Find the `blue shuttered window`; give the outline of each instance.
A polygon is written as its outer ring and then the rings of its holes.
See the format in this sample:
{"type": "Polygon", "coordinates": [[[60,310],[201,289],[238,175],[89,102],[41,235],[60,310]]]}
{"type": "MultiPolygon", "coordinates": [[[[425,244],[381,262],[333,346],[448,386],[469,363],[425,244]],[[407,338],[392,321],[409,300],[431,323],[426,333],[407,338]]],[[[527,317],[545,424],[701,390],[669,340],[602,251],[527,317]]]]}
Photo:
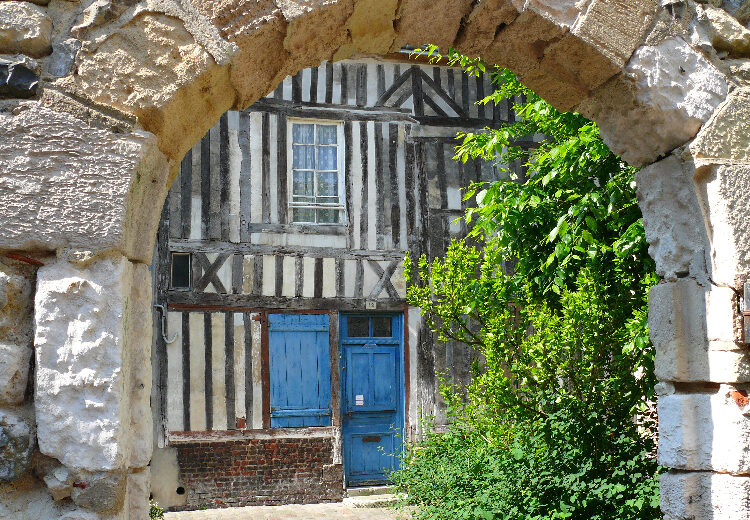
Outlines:
{"type": "Polygon", "coordinates": [[[271,396],[271,427],[294,427],[331,426],[331,386],[329,316],[325,314],[308,315],[296,314],[292,315],[278,314],[270,314],[269,319],[269,359],[271,396]]]}

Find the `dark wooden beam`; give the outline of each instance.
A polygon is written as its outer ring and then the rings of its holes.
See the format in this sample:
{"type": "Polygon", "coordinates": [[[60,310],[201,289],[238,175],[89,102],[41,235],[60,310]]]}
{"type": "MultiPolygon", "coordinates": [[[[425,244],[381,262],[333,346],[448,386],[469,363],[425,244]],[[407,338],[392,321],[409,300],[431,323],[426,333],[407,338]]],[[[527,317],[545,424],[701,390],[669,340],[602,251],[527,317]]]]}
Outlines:
{"type": "Polygon", "coordinates": [[[244,295],[220,295],[213,293],[189,293],[171,292],[168,296],[168,308],[172,311],[187,311],[201,312],[218,311],[249,312],[261,310],[301,311],[315,309],[325,311],[329,310],[352,311],[365,310],[366,302],[377,301],[377,311],[393,311],[401,309],[404,304],[404,299],[398,298],[378,299],[333,297],[329,298],[302,298],[244,295]]]}

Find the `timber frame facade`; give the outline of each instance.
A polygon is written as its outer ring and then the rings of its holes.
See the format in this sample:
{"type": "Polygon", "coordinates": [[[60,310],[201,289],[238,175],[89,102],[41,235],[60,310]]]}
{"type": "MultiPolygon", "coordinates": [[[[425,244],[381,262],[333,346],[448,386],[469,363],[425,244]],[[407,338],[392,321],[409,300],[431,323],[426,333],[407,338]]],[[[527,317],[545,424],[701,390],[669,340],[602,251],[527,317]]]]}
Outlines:
{"type": "Polygon", "coordinates": [[[358,434],[363,424],[387,420],[407,439],[419,434],[422,417],[442,417],[443,407],[437,392],[437,374],[444,373],[458,383],[467,383],[476,354],[462,344],[438,342],[425,327],[418,310],[405,304],[404,255],[441,257],[452,238],[466,234],[465,224],[456,220],[467,208],[460,189],[474,182],[498,179],[498,168],[485,162],[453,162],[456,132],[500,125],[515,118],[509,105],[475,104],[495,88],[485,76],[472,77],[453,67],[361,59],[319,65],[284,80],[274,91],[244,111],[224,113],[217,125],[186,155],[163,210],[154,259],[154,301],[165,313],[155,332],[153,409],[157,447],[152,467],[155,499],[175,509],[339,500],[347,485],[378,483],[369,465],[380,463],[372,451],[388,434],[358,434]],[[395,366],[391,386],[347,394],[348,373],[369,354],[359,379],[384,380],[377,363],[395,366]],[[382,392],[395,396],[382,419],[374,407],[347,435],[347,418],[382,392]],[[316,380],[305,367],[327,365],[316,380]]]}

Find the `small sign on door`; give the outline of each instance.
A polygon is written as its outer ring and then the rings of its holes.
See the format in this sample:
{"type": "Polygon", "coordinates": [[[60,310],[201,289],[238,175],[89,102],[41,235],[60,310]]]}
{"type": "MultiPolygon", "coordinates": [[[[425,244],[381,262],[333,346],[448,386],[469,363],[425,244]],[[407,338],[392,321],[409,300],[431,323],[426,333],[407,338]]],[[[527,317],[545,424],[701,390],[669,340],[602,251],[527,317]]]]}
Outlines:
{"type": "Polygon", "coordinates": [[[355,398],[355,406],[364,406],[364,395],[356,395],[355,398]]]}

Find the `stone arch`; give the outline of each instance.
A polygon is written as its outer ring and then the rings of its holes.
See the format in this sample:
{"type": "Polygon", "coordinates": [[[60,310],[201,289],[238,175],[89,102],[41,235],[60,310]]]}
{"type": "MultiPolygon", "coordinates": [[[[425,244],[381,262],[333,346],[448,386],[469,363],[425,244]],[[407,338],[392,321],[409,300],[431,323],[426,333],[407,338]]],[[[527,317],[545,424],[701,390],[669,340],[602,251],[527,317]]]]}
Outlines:
{"type": "MultiPolygon", "coordinates": [[[[3,200],[0,250],[6,252],[0,289],[21,296],[3,297],[0,319],[23,321],[24,335],[0,338],[8,343],[4,372],[26,378],[32,328],[36,362],[34,402],[0,379],[0,412],[23,448],[36,435],[41,454],[36,470],[56,497],[72,495],[73,503],[52,504],[46,489],[13,490],[12,505],[41,499],[50,519],[82,508],[87,519],[113,514],[136,519],[147,493],[150,452],[149,392],[150,298],[147,269],[163,199],[184,154],[228,108],[245,108],[289,74],[321,62],[359,54],[382,55],[408,44],[438,43],[513,69],[520,78],[561,110],[577,110],[598,122],[609,145],[633,164],[646,166],[636,180],[651,250],[664,281],[652,291],[651,326],[657,353],[662,431],[659,460],[675,470],[662,479],[662,507],[667,518],[746,518],[750,485],[746,448],[749,431],[745,385],[750,379],[742,335],[739,292],[750,270],[750,242],[745,225],[750,172],[747,131],[750,40],[747,6],[736,0],[724,0],[724,9],[691,0],[439,0],[156,0],[36,1],[31,2],[0,2],[0,52],[23,53],[0,63],[8,73],[0,78],[0,94],[18,98],[0,101],[0,155],[6,168],[0,181],[3,200]],[[29,82],[12,78],[13,70],[31,74],[29,82]],[[33,317],[28,302],[35,291],[33,317]]],[[[28,450],[18,448],[16,468],[29,467],[28,450]]]]}

